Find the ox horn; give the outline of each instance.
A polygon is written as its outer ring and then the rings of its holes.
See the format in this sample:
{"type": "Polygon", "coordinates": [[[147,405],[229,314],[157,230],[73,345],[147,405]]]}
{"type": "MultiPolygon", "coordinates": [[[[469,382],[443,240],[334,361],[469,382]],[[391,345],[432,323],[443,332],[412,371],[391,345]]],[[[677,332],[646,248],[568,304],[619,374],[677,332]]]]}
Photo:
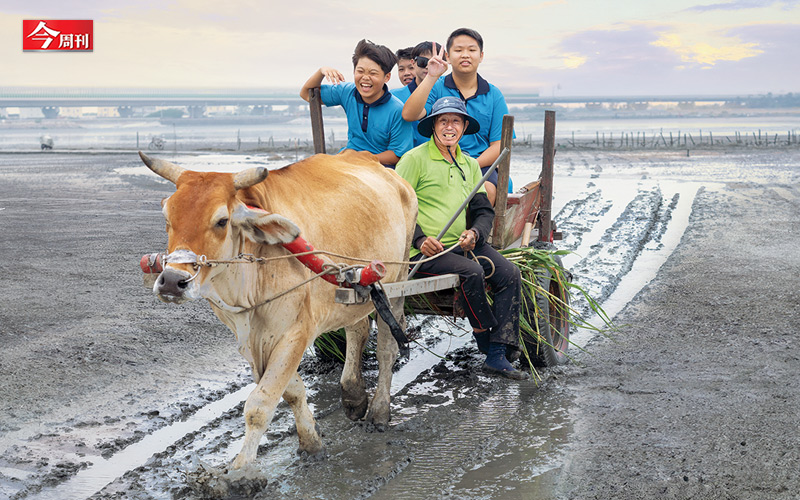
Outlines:
{"type": "Polygon", "coordinates": [[[179,177],[186,170],[179,166],[161,159],[154,159],[147,156],[143,152],[139,151],[139,155],[147,167],[160,176],[176,184],[179,177]]]}
{"type": "Polygon", "coordinates": [[[266,179],[268,175],[268,169],[263,167],[254,167],[237,173],[234,178],[234,186],[236,190],[238,190],[250,187],[266,179]]]}

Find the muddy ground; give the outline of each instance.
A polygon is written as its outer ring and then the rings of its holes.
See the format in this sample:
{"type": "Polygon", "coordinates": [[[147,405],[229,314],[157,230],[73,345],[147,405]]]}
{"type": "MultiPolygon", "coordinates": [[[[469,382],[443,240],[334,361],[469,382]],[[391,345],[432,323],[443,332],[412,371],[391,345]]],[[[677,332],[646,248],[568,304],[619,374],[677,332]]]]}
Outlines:
{"type": "MultiPolygon", "coordinates": [[[[543,371],[541,382],[512,383],[479,373],[481,359],[471,343],[451,350],[448,360],[430,362],[393,396],[393,424],[386,433],[371,433],[345,419],[338,402],[338,370],[309,359],[303,368],[329,457],[317,463],[295,457],[291,415],[281,406],[258,455],[261,477],[228,494],[258,498],[793,498],[800,489],[800,445],[795,423],[800,404],[799,298],[800,153],[795,150],[708,152],[686,160],[675,153],[570,152],[556,157],[565,175],[589,186],[605,178],[642,178],[695,183],[698,187],[684,237],[655,277],[614,319],[622,328],[611,339],[596,337],[565,367],[543,371]]],[[[243,428],[240,404],[233,403],[193,429],[161,441],[157,434],[201,414],[204,408],[250,383],[247,367],[236,351],[233,337],[201,302],[174,307],[158,302],[140,285],[139,256],[164,248],[165,238],[159,202],[172,188],[153,176],[118,175],[114,169],[139,164],[134,154],[9,154],[0,156],[0,256],[0,498],[200,498],[209,493],[197,481],[198,461],[221,467],[236,452],[243,428]],[[137,445],[148,445],[141,462],[122,460],[137,445]]],[[[631,194],[627,210],[575,268],[598,296],[607,297],[644,247],[661,245],[659,238],[671,216],[671,194],[649,186],[631,194]]],[[[584,238],[609,207],[590,193],[564,209],[562,228],[584,238]]],[[[423,342],[447,341],[438,324],[422,323],[423,342]]]]}

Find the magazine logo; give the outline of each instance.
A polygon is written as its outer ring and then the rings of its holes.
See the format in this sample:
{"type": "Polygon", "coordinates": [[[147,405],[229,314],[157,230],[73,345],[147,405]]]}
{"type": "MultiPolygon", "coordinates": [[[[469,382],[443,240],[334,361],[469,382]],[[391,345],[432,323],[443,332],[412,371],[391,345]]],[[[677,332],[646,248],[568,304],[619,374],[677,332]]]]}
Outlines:
{"type": "Polygon", "coordinates": [[[23,20],[23,51],[93,51],[93,20],[23,20]]]}

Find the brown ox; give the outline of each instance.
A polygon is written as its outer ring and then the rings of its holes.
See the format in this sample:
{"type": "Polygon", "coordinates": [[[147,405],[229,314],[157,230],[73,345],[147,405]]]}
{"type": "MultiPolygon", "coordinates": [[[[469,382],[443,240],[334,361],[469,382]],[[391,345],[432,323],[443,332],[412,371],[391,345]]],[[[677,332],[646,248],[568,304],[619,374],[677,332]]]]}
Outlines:
{"type": "MultiPolygon", "coordinates": [[[[213,260],[229,259],[243,253],[267,258],[289,254],[280,244],[294,240],[299,234],[316,248],[359,258],[399,262],[407,259],[416,219],[417,205],[415,193],[403,179],[379,164],[373,155],[349,151],[335,156],[317,155],[268,174],[266,168],[254,168],[235,174],[194,172],[139,153],[149,169],[176,184],[176,192],[162,202],[168,236],[168,253],[176,256],[189,251],[213,260]]],[[[280,397],[284,398],[294,413],[301,450],[313,455],[323,450],[306,398],[305,387],[297,372],[303,353],[320,334],[346,326],[348,348],[341,382],[343,404],[348,417],[354,420],[365,417],[381,430],[389,421],[389,388],[398,347],[386,324],[379,322],[378,345],[379,377],[376,391],[368,410],[365,386],[361,373],[361,355],[368,333],[367,315],[374,309],[371,302],[360,305],[341,305],[334,302],[335,286],[319,278],[261,306],[264,301],[314,275],[294,257],[261,264],[225,264],[200,268],[196,278],[190,279],[198,268],[179,259],[167,264],[153,289],[163,301],[178,303],[193,299],[206,299],[219,319],[235,333],[240,351],[250,364],[257,387],[247,398],[245,409],[246,432],[243,447],[231,465],[236,469],[254,461],[260,440],[269,425],[280,397]]],[[[387,265],[386,282],[406,279],[406,265],[387,265]]],[[[404,326],[401,302],[392,304],[404,326]]]]}

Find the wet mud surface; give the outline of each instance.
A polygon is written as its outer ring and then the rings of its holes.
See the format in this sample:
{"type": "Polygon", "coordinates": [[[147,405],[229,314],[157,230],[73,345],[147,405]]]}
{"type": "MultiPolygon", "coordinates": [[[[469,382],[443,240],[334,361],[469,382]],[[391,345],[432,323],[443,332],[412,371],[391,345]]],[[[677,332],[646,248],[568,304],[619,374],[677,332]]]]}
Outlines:
{"type": "MultiPolygon", "coordinates": [[[[797,344],[800,261],[798,247],[800,156],[797,151],[710,153],[686,158],[673,153],[560,153],[556,159],[555,219],[568,237],[558,246],[577,252],[570,266],[578,282],[602,301],[627,284],[638,263],[672,244],[677,246],[655,276],[614,319],[622,328],[612,339],[591,338],[566,366],[540,372],[540,382],[513,383],[480,373],[481,357],[460,324],[417,319],[422,338],[409,359],[398,362],[390,428],[382,434],[346,419],[340,405],[339,368],[308,355],[301,368],[326,449],[326,457],[299,457],[291,412],[282,404],[260,447],[257,466],[220,486],[214,476],[237,453],[244,430],[241,402],[249,390],[250,375],[231,334],[202,302],[173,306],[160,303],[141,284],[138,258],[166,245],[159,200],[173,190],[154,176],[120,175],[114,169],[139,166],[136,155],[0,155],[0,195],[2,300],[0,319],[0,498],[203,498],[213,494],[235,498],[793,498],[799,489],[800,445],[794,422],[800,406],[800,357],[797,344]],[[688,213],[688,224],[674,243],[668,241],[679,211],[688,213]],[[448,352],[446,360],[426,353],[422,346],[448,352]]],[[[521,159],[515,180],[538,170],[536,156],[521,159]]],[[[373,388],[377,369],[367,364],[368,390],[373,388]]]]}

